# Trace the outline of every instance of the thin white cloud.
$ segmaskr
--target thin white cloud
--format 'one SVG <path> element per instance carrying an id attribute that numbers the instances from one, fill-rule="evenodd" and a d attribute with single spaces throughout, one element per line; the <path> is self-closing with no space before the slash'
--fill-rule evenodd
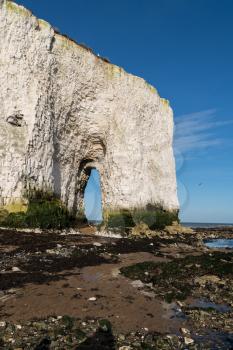
<path id="1" fill-rule="evenodd" d="M 218 136 L 216 136 L 216 129 L 225 126 L 229 124 L 233 124 L 233 120 L 221 121 L 217 120 L 215 108 L 214 109 L 206 110 L 195 113 L 180 116 L 175 119 L 175 127 L 174 144 L 175 152 L 183 153 L 207 148 L 219 146 L 225 144 L 226 141 Z"/>

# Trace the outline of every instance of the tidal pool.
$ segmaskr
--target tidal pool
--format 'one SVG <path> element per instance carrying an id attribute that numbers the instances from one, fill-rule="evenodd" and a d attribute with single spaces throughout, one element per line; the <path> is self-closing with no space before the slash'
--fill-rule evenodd
<path id="1" fill-rule="evenodd" d="M 213 240 L 209 240 L 204 242 L 207 247 L 212 248 L 229 248 L 233 249 L 233 239 L 211 239 Z"/>
<path id="2" fill-rule="evenodd" d="M 233 309 L 228 305 L 224 304 L 217 304 L 208 300 L 204 299 L 195 299 L 187 306 L 190 308 L 210 309 L 211 309 L 215 310 L 221 313 L 224 313 L 229 312 Z"/>

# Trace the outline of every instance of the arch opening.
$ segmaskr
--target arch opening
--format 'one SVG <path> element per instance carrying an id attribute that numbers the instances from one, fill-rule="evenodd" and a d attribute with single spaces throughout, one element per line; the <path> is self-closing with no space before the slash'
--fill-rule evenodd
<path id="1" fill-rule="evenodd" d="M 95 168 L 90 168 L 90 172 L 89 175 L 84 191 L 84 212 L 88 222 L 98 224 L 96 223 L 101 223 L 103 219 L 102 210 L 102 203 L 101 188 L 100 175 L 99 171 Z"/>

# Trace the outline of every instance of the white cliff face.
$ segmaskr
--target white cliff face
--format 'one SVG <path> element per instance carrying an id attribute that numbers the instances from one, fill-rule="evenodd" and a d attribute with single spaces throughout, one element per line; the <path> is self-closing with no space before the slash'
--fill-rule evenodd
<path id="1" fill-rule="evenodd" d="M 141 208 L 145 208 L 148 204 L 159 205 L 168 210 L 178 210 L 175 169 L 172 145 L 173 135 L 173 113 L 167 101 L 159 97 L 157 91 L 142 79 L 126 73 L 123 69 L 106 62 L 88 50 L 55 32 L 49 24 L 36 18 L 24 8 L 10 1 L 0 0 L 0 166 L 0 200 L 2 205 L 12 202 L 22 201 L 25 190 L 28 187 L 52 191 L 74 212 L 82 208 L 84 190 L 92 167 L 98 169 L 101 177 L 102 205 L 104 210 Z"/>

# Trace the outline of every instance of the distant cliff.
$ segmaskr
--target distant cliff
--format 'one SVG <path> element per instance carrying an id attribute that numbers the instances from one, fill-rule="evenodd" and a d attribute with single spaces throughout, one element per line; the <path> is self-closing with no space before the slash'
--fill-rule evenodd
<path id="1" fill-rule="evenodd" d="M 53 192 L 73 214 L 82 212 L 84 191 L 91 169 L 95 168 L 99 170 L 101 180 L 102 202 L 104 215 L 120 211 L 147 210 L 151 208 L 161 208 L 168 211 L 176 211 L 178 206 L 175 169 L 172 145 L 173 137 L 173 113 L 167 100 L 160 98 L 156 90 L 142 79 L 127 73 L 121 68 L 111 64 L 93 54 L 90 50 L 57 33 L 48 23 L 33 16 L 30 11 L 10 1 L 0 0 L 0 162 L 0 204 L 10 210 L 19 210 L 27 201 L 27 194 L 34 191 Z"/>

